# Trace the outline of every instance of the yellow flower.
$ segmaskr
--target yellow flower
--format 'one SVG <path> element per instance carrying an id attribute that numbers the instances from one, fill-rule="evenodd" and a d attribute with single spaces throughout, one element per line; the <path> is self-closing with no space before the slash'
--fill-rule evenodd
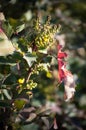
<path id="1" fill-rule="evenodd" d="M 18 82 L 21 84 L 23 84 L 25 80 L 24 78 L 20 78 L 19 80 L 18 78 Z"/>

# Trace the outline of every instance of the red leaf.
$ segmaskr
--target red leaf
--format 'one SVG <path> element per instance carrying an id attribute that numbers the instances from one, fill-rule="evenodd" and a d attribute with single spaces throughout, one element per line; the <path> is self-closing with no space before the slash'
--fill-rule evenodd
<path id="1" fill-rule="evenodd" d="M 63 69 L 62 69 L 65 64 L 66 63 L 61 60 L 58 60 L 58 69 L 59 77 L 58 75 L 59 79 L 59 82 L 62 82 L 65 77 L 65 73 L 64 73 Z"/>
<path id="2" fill-rule="evenodd" d="M 66 101 L 68 101 L 73 97 L 75 90 L 75 84 L 73 76 L 70 71 L 69 72 L 66 68 L 66 64 L 63 60 L 66 56 L 67 58 L 67 54 L 66 53 L 61 51 L 63 47 L 60 45 L 57 46 L 58 50 L 57 58 L 58 60 L 58 76 L 60 84 L 62 82 L 64 82 L 65 90 L 65 92 L 64 97 Z"/>
<path id="3" fill-rule="evenodd" d="M 61 52 L 62 47 L 63 49 L 62 45 L 58 44 L 57 48 L 59 53 L 60 50 Z"/>
<path id="4" fill-rule="evenodd" d="M 58 66 L 60 70 L 65 64 L 65 62 L 61 61 L 63 60 L 58 59 Z"/>
<path id="5" fill-rule="evenodd" d="M 59 52 L 58 54 L 58 58 L 62 59 L 63 58 L 67 57 L 67 54 L 64 52 Z"/>

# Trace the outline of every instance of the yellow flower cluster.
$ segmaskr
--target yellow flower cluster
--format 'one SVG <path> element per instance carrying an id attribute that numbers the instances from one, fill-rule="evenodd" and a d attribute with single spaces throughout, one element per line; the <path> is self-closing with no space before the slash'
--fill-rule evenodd
<path id="1" fill-rule="evenodd" d="M 47 47 L 48 43 L 49 45 L 49 38 L 48 34 L 44 33 L 36 37 L 35 42 L 38 48 L 39 47 L 43 48 Z"/>
<path id="2" fill-rule="evenodd" d="M 37 83 L 35 82 L 32 81 L 34 80 L 30 80 L 28 84 L 26 85 L 27 89 L 31 90 L 37 86 Z"/>
<path id="3" fill-rule="evenodd" d="M 37 83 L 35 82 L 32 81 L 34 80 L 29 80 L 29 82 L 28 83 L 24 83 L 25 81 L 25 79 L 24 78 L 20 78 L 19 80 L 18 78 L 18 82 L 21 89 L 23 88 L 21 87 L 24 87 L 30 90 L 31 90 L 37 86 Z"/>
<path id="4" fill-rule="evenodd" d="M 38 19 L 36 22 L 35 29 L 35 30 L 37 34 L 35 39 L 35 43 L 38 48 L 45 48 L 52 44 L 53 43 L 55 34 L 58 32 L 58 28 L 55 26 L 50 24 L 50 19 L 49 19 L 45 22 L 47 23 L 41 24 Z"/>

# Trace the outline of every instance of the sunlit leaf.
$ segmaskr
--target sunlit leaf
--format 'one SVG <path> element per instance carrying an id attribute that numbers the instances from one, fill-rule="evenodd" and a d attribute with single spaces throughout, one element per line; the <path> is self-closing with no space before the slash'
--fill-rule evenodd
<path id="1" fill-rule="evenodd" d="M 37 56 L 35 54 L 27 53 L 28 54 L 24 55 L 23 59 L 24 58 L 27 62 L 30 67 L 32 66 L 35 61 L 36 63 Z"/>
<path id="2" fill-rule="evenodd" d="M 14 46 L 12 44 L 12 42 L 11 42 L 3 31 L 4 30 L 0 29 L 0 38 L 4 40 L 1 40 L 0 43 L 0 56 L 5 56 L 10 54 L 14 54 L 13 53 L 15 50 Z"/>
<path id="3" fill-rule="evenodd" d="M 27 102 L 28 101 L 22 98 L 19 99 L 16 99 L 14 102 L 14 106 L 15 106 L 17 110 L 21 110 Z"/>
<path id="4" fill-rule="evenodd" d="M 17 25 L 16 32 L 18 33 L 22 31 L 25 27 L 25 24 L 23 24 L 18 26 Z"/>

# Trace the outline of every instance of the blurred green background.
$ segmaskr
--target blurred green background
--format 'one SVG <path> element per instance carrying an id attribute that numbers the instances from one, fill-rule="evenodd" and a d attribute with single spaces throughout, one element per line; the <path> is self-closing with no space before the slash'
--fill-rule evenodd
<path id="1" fill-rule="evenodd" d="M 51 23 L 53 23 L 57 25 L 60 24 L 61 26 L 61 30 L 57 38 L 59 42 L 63 42 L 65 45 L 65 50 L 70 54 L 70 58 L 68 60 L 69 68 L 74 75 L 76 83 L 76 92 L 73 101 L 69 103 L 64 102 L 63 97 L 63 88 L 62 84 L 57 90 L 53 84 L 57 84 L 55 83 L 55 79 L 52 79 L 50 75 L 42 72 L 41 76 L 37 79 L 40 85 L 35 89 L 33 91 L 34 95 L 32 101 L 32 105 L 34 105 L 37 107 L 45 105 L 46 107 L 51 106 L 52 110 L 57 112 L 56 115 L 58 130 L 85 130 L 86 128 L 86 0 L 0 0 L 0 12 L 3 12 L 7 20 L 11 18 L 16 19 L 20 19 L 25 21 L 30 26 L 32 20 L 38 16 L 40 16 L 41 20 L 45 20 L 47 16 L 51 16 Z M 33 130 L 31 129 L 38 130 L 47 130 L 47 129 L 44 125 L 40 123 L 35 122 L 31 124 L 23 127 L 22 126 L 22 130 Z M 54 61 L 54 67 L 56 66 L 57 68 L 57 63 L 56 65 Z M 51 130 L 55 129 L 51 125 Z"/>

